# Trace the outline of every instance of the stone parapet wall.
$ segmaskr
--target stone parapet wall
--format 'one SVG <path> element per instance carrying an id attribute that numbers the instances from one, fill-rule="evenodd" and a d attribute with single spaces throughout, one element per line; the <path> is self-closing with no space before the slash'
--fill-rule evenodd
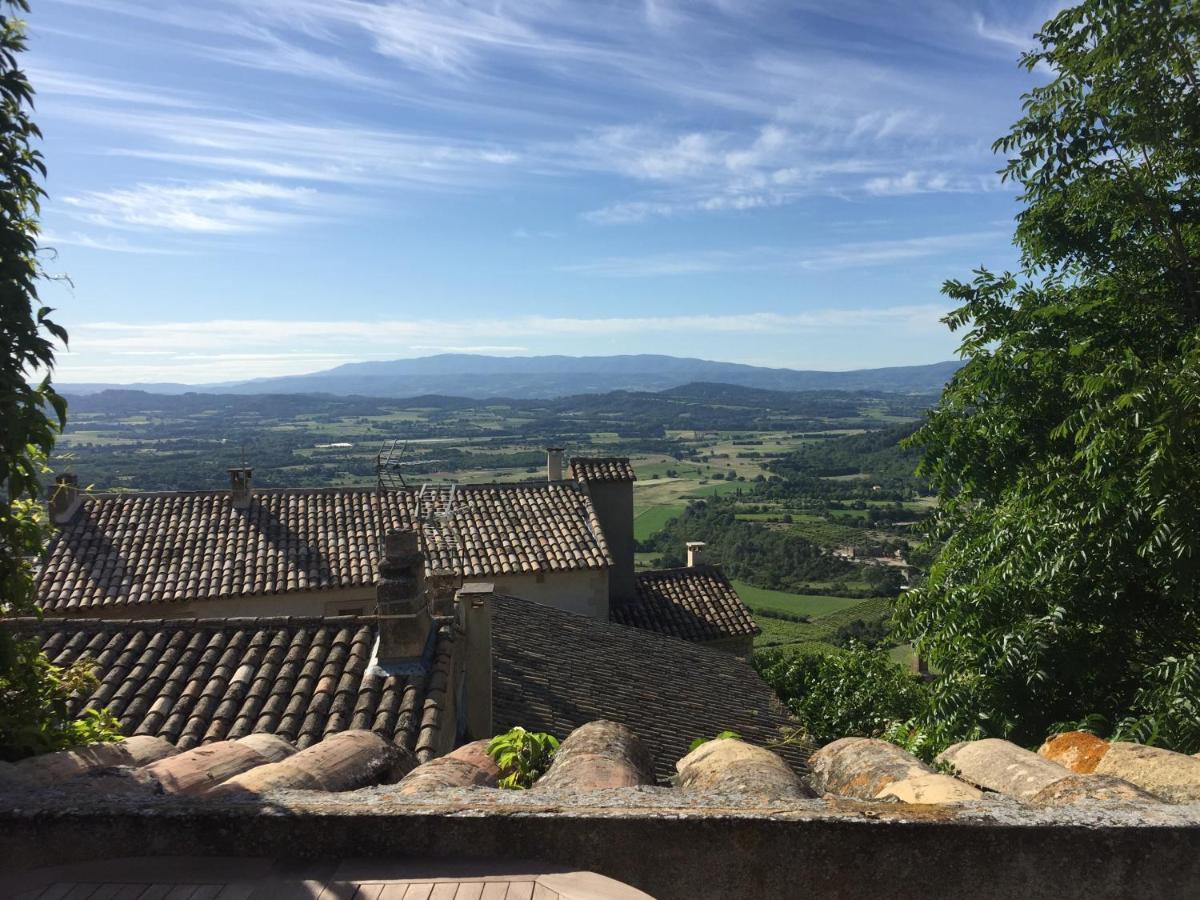
<path id="1" fill-rule="evenodd" d="M 515 859 L 535 853 L 545 862 L 603 873 L 661 898 L 748 897 L 971 897 L 975 898 L 1194 897 L 1200 880 L 1200 805 L 1090 805 L 1037 809 L 1003 798 L 956 806 L 804 799 L 749 804 L 744 794 L 696 793 L 649 787 L 601 790 L 517 792 L 471 789 L 441 790 L 417 797 L 402 796 L 395 785 L 344 793 L 271 792 L 253 801 L 107 797 L 93 802 L 64 791 L 10 796 L 0 814 L 0 871 L 120 855 L 286 856 L 313 859 L 405 857 Z"/>

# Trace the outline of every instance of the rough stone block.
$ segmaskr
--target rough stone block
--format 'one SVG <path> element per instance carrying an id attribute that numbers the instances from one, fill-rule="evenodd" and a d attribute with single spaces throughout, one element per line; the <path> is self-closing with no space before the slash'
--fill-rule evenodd
<path id="1" fill-rule="evenodd" d="M 812 754 L 809 759 L 810 783 L 817 794 L 829 794 L 865 800 L 874 799 L 890 784 L 932 774 L 933 770 L 903 749 L 886 741 L 871 738 L 851 737 L 833 741 Z"/>
<path id="2" fill-rule="evenodd" d="M 940 773 L 924 774 L 890 783 L 876 795 L 876 799 L 885 800 L 895 800 L 906 803 L 919 804 L 951 804 L 981 800 L 984 796 L 983 792 L 960 780 Z"/>
<path id="3" fill-rule="evenodd" d="M 1052 736 L 1038 749 L 1038 754 L 1080 774 L 1089 774 L 1094 772 L 1100 759 L 1109 750 L 1109 742 L 1087 732 L 1073 731 Z"/>
<path id="4" fill-rule="evenodd" d="M 782 758 L 768 750 L 736 739 L 719 739 L 706 742 L 676 762 L 679 786 L 686 790 L 739 793 L 770 799 L 793 798 L 812 796 L 811 792 Z"/>
<path id="5" fill-rule="evenodd" d="M 1159 798 L 1122 779 L 1097 774 L 1072 774 L 1048 785 L 1030 799 L 1030 803 L 1054 806 L 1096 801 L 1105 802 L 1130 802 L 1161 803 Z"/>
<path id="6" fill-rule="evenodd" d="M 334 792 L 351 790 L 379 783 L 389 777 L 402 751 L 386 740 L 370 731 L 358 730 L 337 733 L 324 740 L 280 761 L 258 766 L 230 778 L 214 790 L 217 794 L 244 793 L 260 794 L 273 790 L 314 790 Z"/>
<path id="7" fill-rule="evenodd" d="M 569 788 L 585 790 L 655 784 L 653 760 L 637 735 L 622 724 L 598 719 L 577 728 L 562 743 L 548 771 L 535 783 L 534 788 Z"/>
<path id="8" fill-rule="evenodd" d="M 419 794 L 442 789 L 473 786 L 496 787 L 499 779 L 499 770 L 495 762 L 486 752 L 488 740 L 481 740 L 463 746 L 442 757 L 433 759 L 413 769 L 397 785 L 398 793 L 405 795 Z"/>
<path id="9" fill-rule="evenodd" d="M 238 742 L 247 746 L 261 754 L 269 762 L 278 762 L 291 756 L 297 752 L 296 748 L 292 743 L 281 737 L 270 733 L 257 733 L 238 739 Z"/>
<path id="10" fill-rule="evenodd" d="M 1200 801 L 1200 759 L 1159 748 L 1124 742 L 1112 742 L 1097 764 L 1094 772 L 1123 779 L 1165 800 L 1176 803 Z"/>
<path id="11" fill-rule="evenodd" d="M 939 755 L 938 760 L 951 766 L 960 778 L 976 786 L 1025 800 L 1031 799 L 1046 787 L 1072 774 L 1069 769 L 1044 757 L 1002 739 L 985 739 L 955 744 Z"/>
<path id="12" fill-rule="evenodd" d="M 136 736 L 109 743 L 98 743 L 75 749 L 44 754 L 19 761 L 16 765 L 22 776 L 40 784 L 51 784 L 73 778 L 91 770 L 117 766 L 140 767 L 177 754 L 177 748 L 164 739 L 148 736 Z"/>
<path id="13" fill-rule="evenodd" d="M 158 780 L 167 794 L 196 795 L 205 793 L 241 772 L 266 764 L 266 758 L 251 747 L 236 740 L 218 742 L 201 746 L 146 766 L 142 771 Z"/>

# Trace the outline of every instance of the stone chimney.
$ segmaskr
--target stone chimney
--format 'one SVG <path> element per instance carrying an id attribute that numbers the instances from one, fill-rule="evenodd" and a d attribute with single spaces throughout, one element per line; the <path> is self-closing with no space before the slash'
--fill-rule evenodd
<path id="1" fill-rule="evenodd" d="M 704 565 L 706 562 L 706 543 L 698 541 L 690 541 L 686 543 L 687 557 L 687 564 L 689 568 Z"/>
<path id="2" fill-rule="evenodd" d="M 49 508 L 51 520 L 55 525 L 64 526 L 71 520 L 81 505 L 82 497 L 78 487 L 78 479 L 76 475 L 71 473 L 65 473 L 57 476 L 55 485 L 51 492 L 49 500 Z"/>
<path id="3" fill-rule="evenodd" d="M 490 583 L 467 583 L 460 588 L 455 597 L 456 625 L 459 632 L 465 636 L 465 642 L 462 712 L 467 740 L 476 740 L 491 737 L 493 733 L 492 698 L 492 605 L 494 598 L 494 585 Z"/>
<path id="4" fill-rule="evenodd" d="M 564 448 L 558 447 L 547 447 L 547 477 L 549 482 L 557 482 L 563 480 L 563 470 Z"/>
<path id="5" fill-rule="evenodd" d="M 418 671 L 424 667 L 423 660 L 432 630 L 432 618 L 429 611 L 424 582 L 424 557 L 419 547 L 416 531 L 393 531 L 384 535 L 377 587 L 378 644 L 376 661 L 379 668 L 391 674 Z"/>
<path id="6" fill-rule="evenodd" d="M 231 492 L 231 502 L 234 509 L 244 509 L 249 508 L 251 497 L 252 468 L 243 466 L 229 469 Z"/>

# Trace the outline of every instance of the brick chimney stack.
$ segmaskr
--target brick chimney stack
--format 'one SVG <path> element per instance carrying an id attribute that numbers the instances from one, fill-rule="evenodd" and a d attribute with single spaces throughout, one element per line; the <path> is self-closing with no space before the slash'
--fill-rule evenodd
<path id="1" fill-rule="evenodd" d="M 231 492 L 231 502 L 234 509 L 244 509 L 249 508 L 251 497 L 252 468 L 243 466 L 229 469 Z"/>
<path id="2" fill-rule="evenodd" d="M 549 482 L 557 482 L 563 480 L 563 470 L 564 448 L 558 447 L 547 447 L 547 478 Z"/>
<path id="3" fill-rule="evenodd" d="M 467 738 L 473 740 L 487 738 L 493 735 L 492 694 L 492 606 L 496 595 L 493 583 L 466 583 L 458 591 L 455 598 L 456 625 L 459 633 L 465 636 L 465 669 L 462 698 Z"/>
<path id="4" fill-rule="evenodd" d="M 377 588 L 377 606 L 379 637 L 377 660 L 380 667 L 388 671 L 420 667 L 432 628 L 432 620 L 425 591 L 424 560 L 415 531 L 392 531 L 384 536 Z"/>
<path id="5" fill-rule="evenodd" d="M 687 564 L 689 568 L 704 565 L 706 561 L 705 559 L 706 543 L 698 541 L 690 541 L 686 543 L 687 555 Z"/>
<path id="6" fill-rule="evenodd" d="M 55 485 L 51 492 L 49 500 L 49 508 L 51 520 L 55 525 L 63 526 L 71 520 L 81 504 L 82 499 L 78 486 L 78 479 L 76 475 L 71 473 L 65 473 L 57 476 Z"/>

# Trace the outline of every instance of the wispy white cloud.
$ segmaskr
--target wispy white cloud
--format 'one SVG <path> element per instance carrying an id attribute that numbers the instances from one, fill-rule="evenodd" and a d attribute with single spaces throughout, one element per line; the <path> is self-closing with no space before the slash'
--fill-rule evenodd
<path id="1" fill-rule="evenodd" d="M 79 232 L 65 232 L 47 231 L 39 238 L 39 245 L 44 249 L 52 250 L 62 246 L 71 246 L 112 253 L 156 255 L 185 255 L 188 251 L 166 247 L 132 243 L 119 237 L 100 237 Z"/>
<path id="2" fill-rule="evenodd" d="M 26 73 L 34 85 L 39 96 L 62 96 L 123 105 L 162 107 L 195 108 L 205 105 L 205 101 L 193 92 L 166 91 L 137 84 L 94 77 L 89 77 L 66 71 L 48 69 L 34 65 L 26 68 Z"/>
<path id="3" fill-rule="evenodd" d="M 944 77 L 934 64 L 913 65 L 895 50 L 907 40 L 973 52 L 1026 25 L 984 1 L 917 0 L 881 34 L 877 4 L 846 0 L 834 10 L 818 0 L 696 0 L 614 0 L 600 16 L 593 5 L 564 0 L 500 3 L 490 0 L 214 0 L 208 5 L 178 0 L 55 0 L 106 16 L 112 41 L 126 33 L 143 48 L 152 28 L 173 51 L 200 59 L 227 78 L 234 67 L 258 69 L 264 92 L 251 99 L 213 89 L 211 95 L 104 78 L 68 65 L 39 67 L 55 115 L 103 136 L 90 152 L 140 162 L 186 185 L 259 181 L 317 190 L 333 204 L 395 209 L 400 192 L 431 189 L 492 194 L 515 185 L 607 179 L 600 200 L 590 191 L 575 212 L 586 224 L 612 226 L 703 216 L 747 215 L 825 195 L 844 198 L 992 189 L 996 164 L 979 135 L 979 83 Z M 312 213 L 298 201 L 249 200 L 222 210 L 179 200 L 174 213 L 152 194 L 145 215 L 129 205 L 143 190 L 110 183 L 73 193 L 75 214 L 116 228 L 163 226 L 193 235 L 282 228 L 304 223 Z M 830 40 L 817 25 L 832 17 L 862 25 L 854 40 Z M 315 81 L 328 86 L 325 95 L 312 95 Z M 786 30 L 790 41 L 763 40 Z"/>
<path id="4" fill-rule="evenodd" d="M 689 253 L 657 254 L 638 256 L 609 257 L 590 262 L 563 266 L 561 270 L 578 274 L 625 278 L 654 277 L 775 270 L 827 271 L 885 265 L 954 253 L 996 241 L 1004 236 L 1004 232 L 990 231 L 948 235 L 925 236 L 913 238 L 839 243 L 831 246 L 807 248 L 755 247 L 734 250 L 712 250 Z"/>
<path id="5" fill-rule="evenodd" d="M 462 345 L 458 346 L 452 345 L 435 345 L 412 345 L 408 349 L 415 352 L 424 353 L 490 354 L 498 354 L 502 355 L 527 353 L 529 348 L 519 345 Z"/>
<path id="6" fill-rule="evenodd" d="M 80 218 L 92 224 L 111 228 L 153 231 L 159 230 L 213 234 L 254 232 L 271 230 L 311 219 L 318 194 L 311 189 L 252 181 L 224 181 L 196 184 L 139 184 L 135 188 L 89 192 L 67 196 L 62 200 Z"/>

